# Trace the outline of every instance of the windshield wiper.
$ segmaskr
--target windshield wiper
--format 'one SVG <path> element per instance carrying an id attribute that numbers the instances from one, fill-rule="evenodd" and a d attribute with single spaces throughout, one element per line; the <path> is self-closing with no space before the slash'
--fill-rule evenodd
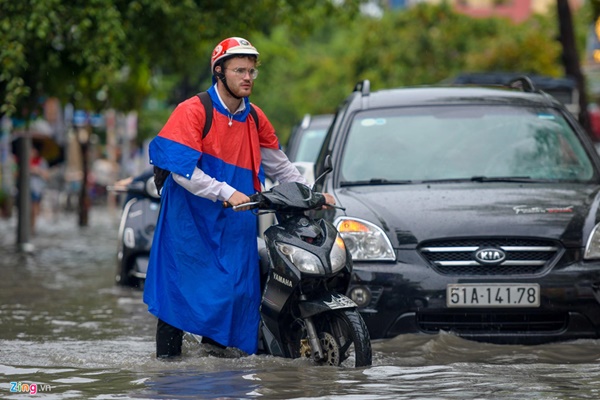
<path id="1" fill-rule="evenodd" d="M 474 182 L 532 182 L 537 181 L 528 176 L 514 176 L 494 177 L 478 176 L 474 176 L 469 179 Z"/>
<path id="2" fill-rule="evenodd" d="M 547 180 L 534 179 L 528 176 L 505 176 L 497 177 L 477 176 L 473 176 L 469 178 L 457 178 L 435 179 L 419 181 L 405 180 L 390 180 L 382 178 L 374 178 L 369 180 L 349 181 L 342 181 L 339 185 L 343 187 L 345 186 L 392 185 L 401 185 L 415 183 L 435 183 L 458 182 L 520 182 L 524 183 L 539 182 L 546 182 Z"/>
<path id="3" fill-rule="evenodd" d="M 513 176 L 495 177 L 477 176 L 473 176 L 469 178 L 454 178 L 438 179 L 424 180 L 420 183 L 435 183 L 458 182 L 543 182 L 543 180 L 535 179 L 528 176 Z"/>
<path id="4" fill-rule="evenodd" d="M 374 178 L 369 180 L 351 181 L 342 181 L 340 184 L 341 187 L 348 186 L 374 185 L 396 185 L 409 184 L 414 181 L 408 180 L 390 180 L 383 178 Z"/>

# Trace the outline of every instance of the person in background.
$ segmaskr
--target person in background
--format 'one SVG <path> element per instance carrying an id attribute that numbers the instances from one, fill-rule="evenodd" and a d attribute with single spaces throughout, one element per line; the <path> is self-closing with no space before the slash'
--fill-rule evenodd
<path id="1" fill-rule="evenodd" d="M 40 214 L 42 197 L 49 177 L 49 167 L 47 162 L 41 155 L 41 148 L 39 144 L 34 142 L 31 149 L 30 166 L 30 185 L 31 207 L 31 233 L 35 235 L 36 222 Z"/>
<path id="2" fill-rule="evenodd" d="M 161 209 L 155 231 L 144 289 L 144 300 L 150 312 L 158 318 L 156 337 L 157 357 L 162 358 L 181 355 L 183 331 L 201 335 L 205 343 L 220 347 L 235 347 L 249 354 L 256 353 L 258 344 L 260 290 L 257 242 L 257 216 L 249 212 L 237 212 L 224 206 L 224 201 L 233 206 L 248 202 L 250 195 L 260 190 L 266 174 L 282 182 L 307 182 L 281 150 L 274 128 L 262 110 L 248 101 L 257 75 L 258 50 L 248 41 L 239 37 L 231 37 L 220 42 L 213 51 L 211 61 L 213 84 L 208 91 L 212 105 L 212 125 L 204 138 L 203 131 L 207 115 L 199 97 L 193 96 L 178 105 L 158 135 L 150 144 L 149 152 L 151 165 L 171 172 L 167 177 L 161 192 Z M 326 195 L 328 204 L 334 204 L 333 197 Z M 256 122 L 251 110 L 253 106 L 256 113 Z"/>

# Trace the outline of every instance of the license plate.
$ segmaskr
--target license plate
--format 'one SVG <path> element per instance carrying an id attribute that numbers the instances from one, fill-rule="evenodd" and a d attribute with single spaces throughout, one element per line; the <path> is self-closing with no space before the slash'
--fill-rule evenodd
<path id="1" fill-rule="evenodd" d="M 540 286 L 537 284 L 447 284 L 446 301 L 448 307 L 540 307 Z"/>

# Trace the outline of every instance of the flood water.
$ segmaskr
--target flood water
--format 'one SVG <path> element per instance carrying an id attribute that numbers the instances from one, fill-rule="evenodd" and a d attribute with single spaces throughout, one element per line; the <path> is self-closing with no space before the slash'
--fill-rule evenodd
<path id="1" fill-rule="evenodd" d="M 429 336 L 408 335 L 373 343 L 374 358 L 372 367 L 361 369 L 343 369 L 331 367 L 315 367 L 307 360 L 288 360 L 265 356 L 238 357 L 233 351 L 220 358 L 212 356 L 191 338 L 186 338 L 183 357 L 176 361 L 159 361 L 154 358 L 155 318 L 148 313 L 139 290 L 115 287 L 113 279 L 119 211 L 111 213 L 104 208 L 92 208 L 89 227 L 79 228 L 74 214 L 44 215 L 39 222 L 37 235 L 33 239 L 35 253 L 27 255 L 15 251 L 15 220 L 0 220 L 0 398 L 29 399 L 35 390 L 35 397 L 49 399 L 337 399 L 600 399 L 600 341 L 589 340 L 540 346 L 503 346 L 470 342 L 448 334 Z"/>

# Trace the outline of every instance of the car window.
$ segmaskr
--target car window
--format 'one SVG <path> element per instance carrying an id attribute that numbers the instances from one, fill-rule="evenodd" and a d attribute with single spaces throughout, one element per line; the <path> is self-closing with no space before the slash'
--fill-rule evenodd
<path id="1" fill-rule="evenodd" d="M 592 164 L 574 131 L 557 110 L 544 108 L 533 108 L 502 106 L 460 106 L 407 107 L 364 111 L 356 114 L 347 137 L 341 163 L 342 181 L 351 182 L 375 179 L 420 181 L 424 180 L 467 179 L 477 176 L 494 177 L 528 177 L 533 179 L 583 181 L 591 179 L 594 174 Z"/>
<path id="2" fill-rule="evenodd" d="M 321 129 L 310 129 L 303 132 L 298 144 L 298 149 L 293 161 L 308 162 L 315 162 L 327 131 L 327 128 Z"/>

